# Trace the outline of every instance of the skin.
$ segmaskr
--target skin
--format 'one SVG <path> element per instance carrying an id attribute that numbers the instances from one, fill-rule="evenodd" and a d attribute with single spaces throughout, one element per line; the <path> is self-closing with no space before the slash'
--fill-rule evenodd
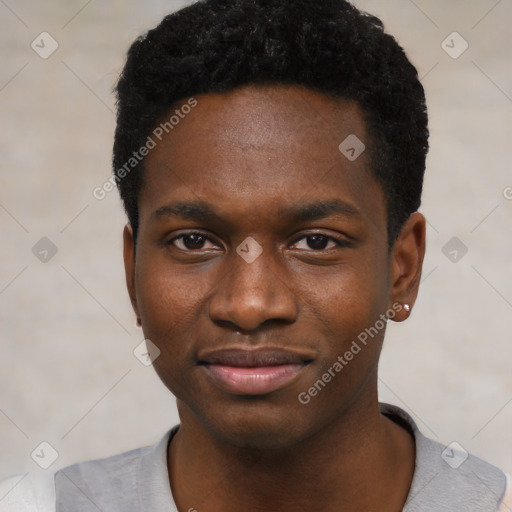
<path id="1" fill-rule="evenodd" d="M 153 364 L 159 376 L 176 397 L 181 425 L 169 448 L 168 465 L 173 496 L 180 511 L 216 512 L 237 510 L 400 511 L 406 499 L 414 471 L 415 447 L 411 434 L 378 412 L 377 367 L 385 329 L 381 330 L 307 405 L 298 402 L 298 394 L 309 389 L 366 328 L 370 327 L 395 303 L 414 305 L 418 289 L 425 246 L 425 218 L 415 212 L 405 224 L 391 251 L 388 246 L 385 196 L 371 172 L 367 150 L 352 163 L 337 148 L 350 133 L 369 145 L 361 110 L 353 102 L 332 99 L 297 86 L 248 86 L 228 93 L 197 96 L 198 105 L 148 154 L 139 204 L 139 230 L 136 246 L 130 225 L 124 231 L 124 255 L 128 289 L 135 312 L 141 319 L 144 333 L 162 352 Z M 283 388 L 258 396 L 237 395 L 220 388 L 198 362 L 205 351 L 229 347 L 252 348 L 281 347 L 308 355 L 310 362 Z M 345 205 L 339 212 L 325 211 L 317 218 L 298 218 L 290 214 L 312 203 L 337 203 Z M 178 203 L 207 204 L 214 214 L 195 219 L 169 210 Z M 262 246 L 263 253 L 249 265 L 235 250 L 249 236 Z M 404 321 L 409 313 L 402 307 L 393 320 Z M 205 238 L 175 238 L 192 232 L 202 233 Z"/>

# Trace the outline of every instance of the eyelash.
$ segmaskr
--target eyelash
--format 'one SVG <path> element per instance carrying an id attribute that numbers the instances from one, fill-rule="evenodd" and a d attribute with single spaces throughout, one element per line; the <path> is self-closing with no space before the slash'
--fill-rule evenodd
<path id="1" fill-rule="evenodd" d="M 203 233 L 196 231 L 190 231 L 192 232 L 183 233 L 179 235 L 174 237 L 165 243 L 169 246 L 174 245 L 175 248 L 184 252 L 188 252 L 192 253 L 201 251 L 201 249 L 193 250 L 195 249 L 181 249 L 175 246 L 174 243 L 176 241 L 184 238 L 188 236 L 197 235 L 201 237 L 205 240 L 213 244 L 217 244 L 213 240 Z M 334 242 L 337 246 L 334 248 L 339 248 L 348 247 L 350 243 L 345 240 L 340 239 L 320 233 L 312 233 L 310 234 L 302 235 L 294 240 L 292 245 L 296 245 L 299 241 L 315 236 L 320 236 L 324 238 L 329 242 Z M 313 252 L 319 253 L 333 249 L 332 247 L 328 249 L 321 249 L 317 250 L 313 249 L 309 249 Z"/>
<path id="2" fill-rule="evenodd" d="M 196 231 L 192 231 L 190 232 L 186 232 L 174 237 L 167 242 L 166 241 L 166 245 L 170 246 L 173 245 L 176 240 L 184 239 L 183 238 L 192 236 L 193 235 L 197 235 L 201 237 L 206 241 L 210 242 L 210 243 L 214 244 L 216 243 L 204 234 L 200 232 Z M 184 252 L 197 252 L 201 250 L 199 250 L 181 249 L 174 246 L 179 250 L 180 250 Z"/>

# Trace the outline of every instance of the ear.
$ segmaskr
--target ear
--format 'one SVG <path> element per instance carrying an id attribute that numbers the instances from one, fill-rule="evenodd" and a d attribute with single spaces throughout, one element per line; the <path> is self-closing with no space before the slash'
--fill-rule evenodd
<path id="1" fill-rule="evenodd" d="M 127 224 L 124 229 L 123 234 L 123 251 L 126 283 L 129 296 L 137 318 L 139 317 L 139 313 L 137 304 L 135 282 L 135 250 L 136 252 L 134 237 L 132 228 L 130 224 Z"/>
<path id="2" fill-rule="evenodd" d="M 426 224 L 425 217 L 421 214 L 417 212 L 412 214 L 402 228 L 400 233 L 392 248 L 390 262 L 390 304 L 400 303 L 402 307 L 397 313 L 394 318 L 395 321 L 403 321 L 408 318 L 410 313 L 404 306 L 408 304 L 411 311 L 417 296 L 420 282 L 425 249 L 426 229 Z"/>

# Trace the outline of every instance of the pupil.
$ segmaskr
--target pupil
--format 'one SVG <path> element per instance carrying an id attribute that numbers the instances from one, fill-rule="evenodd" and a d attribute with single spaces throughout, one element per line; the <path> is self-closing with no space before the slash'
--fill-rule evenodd
<path id="1" fill-rule="evenodd" d="M 320 250 L 325 249 L 328 243 L 328 238 L 322 235 L 313 235 L 309 237 L 308 238 L 308 243 L 309 247 L 313 249 Z"/>
<path id="2" fill-rule="evenodd" d="M 186 235 L 184 238 L 184 244 L 189 250 L 200 249 L 204 244 L 204 238 L 202 235 L 198 234 L 189 234 L 191 235 Z"/>

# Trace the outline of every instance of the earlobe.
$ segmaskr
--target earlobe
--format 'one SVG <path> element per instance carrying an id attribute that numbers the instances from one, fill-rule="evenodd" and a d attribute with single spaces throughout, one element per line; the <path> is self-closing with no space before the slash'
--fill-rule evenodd
<path id="1" fill-rule="evenodd" d="M 420 282 L 425 249 L 426 225 L 425 217 L 421 214 L 417 212 L 412 214 L 403 226 L 401 231 L 392 249 L 390 261 L 390 298 L 391 304 L 399 303 L 403 306 L 393 320 L 397 321 L 403 321 L 408 318 L 417 296 Z"/>
<path id="2" fill-rule="evenodd" d="M 136 296 L 135 279 L 135 244 L 132 227 L 128 223 L 123 230 L 123 252 L 125 272 L 126 282 L 128 293 L 135 313 L 139 319 L 139 316 Z"/>

